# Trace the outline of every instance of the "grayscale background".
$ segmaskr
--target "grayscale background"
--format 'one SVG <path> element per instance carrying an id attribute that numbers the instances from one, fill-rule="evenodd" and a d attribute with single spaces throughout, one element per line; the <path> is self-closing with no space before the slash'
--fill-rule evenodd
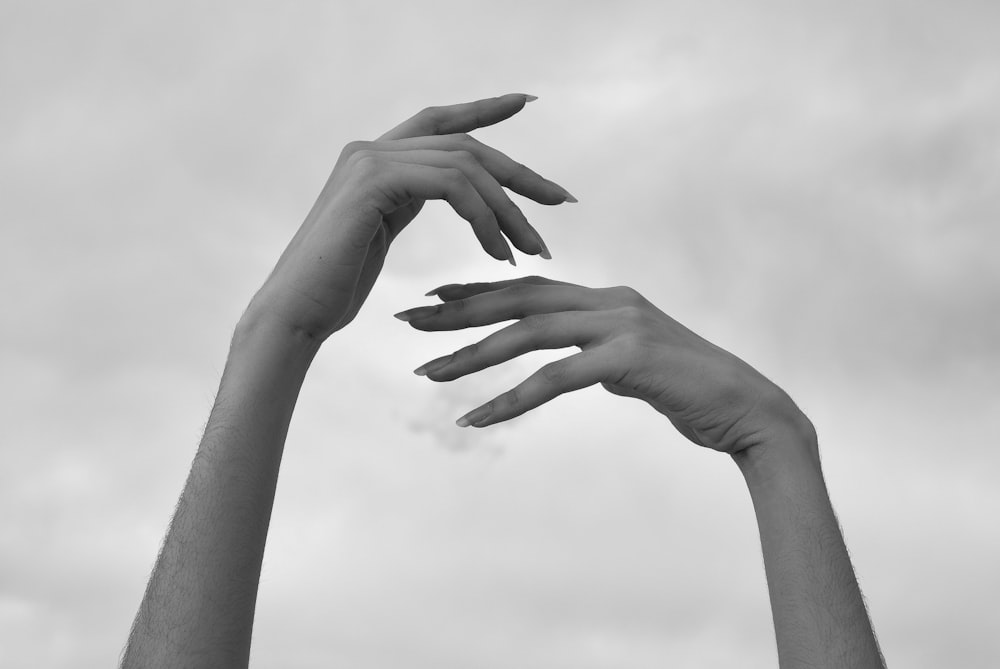
<path id="1" fill-rule="evenodd" d="M 435 385 L 410 370 L 484 333 L 416 333 L 390 314 L 431 301 L 422 293 L 442 283 L 540 274 L 594 286 L 628 284 L 695 331 L 746 359 L 787 390 L 817 425 L 829 485 L 888 663 L 907 668 L 998 667 L 1000 364 L 1000 5 L 989 1 L 733 2 L 34 2 L 0 3 L 0 455 L 0 666 L 93 669 L 115 665 L 209 410 L 235 321 L 308 210 L 345 142 L 373 137 L 424 107 L 519 91 L 541 97 L 518 116 L 477 136 L 566 186 L 581 203 L 552 208 L 521 201 L 553 252 L 552 262 L 520 256 L 517 269 L 486 257 L 463 222 L 441 203 L 432 203 L 392 250 L 382 278 L 356 322 L 326 343 L 306 382 L 289 435 L 260 589 L 253 651 L 255 667 L 453 668 L 774 667 L 777 660 L 751 502 L 737 469 L 726 457 L 697 450 L 649 407 L 592 388 L 563 397 L 511 423 L 481 431 L 457 429 L 452 421 L 562 354 L 536 354 L 453 384 Z"/>

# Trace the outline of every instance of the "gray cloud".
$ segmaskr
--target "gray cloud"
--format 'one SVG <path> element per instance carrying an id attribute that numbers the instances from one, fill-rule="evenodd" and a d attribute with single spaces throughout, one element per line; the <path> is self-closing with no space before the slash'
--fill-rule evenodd
<path id="1" fill-rule="evenodd" d="M 417 335 L 390 317 L 438 283 L 542 273 L 587 284 L 633 284 L 669 313 L 741 355 L 787 386 L 820 427 L 830 484 L 890 661 L 938 667 L 959 647 L 970 665 L 990 665 L 989 631 L 1000 624 L 987 597 L 1000 547 L 984 529 L 999 503 L 985 474 L 998 462 L 988 438 L 997 428 L 997 169 L 996 7 L 988 2 L 705 3 L 549 3 L 521 13 L 508 5 L 344 3 L 275 8 L 262 4 L 21 3 L 0 9 L 0 189 L 0 276 L 11 297 L 0 314 L 3 421 L 0 643 L 10 666 L 107 666 L 121 646 L 207 412 L 233 323 L 310 204 L 344 141 L 372 136 L 423 106 L 519 89 L 543 97 L 522 115 L 480 136 L 569 187 L 582 201 L 574 207 L 524 207 L 554 250 L 551 264 L 525 259 L 516 271 L 487 261 L 445 206 L 435 206 L 398 242 L 381 284 L 353 327 L 328 344 L 308 379 L 290 435 L 261 592 L 254 652 L 262 665 L 523 666 L 774 666 L 767 605 L 749 504 L 736 471 L 673 436 L 649 409 L 593 389 L 558 400 L 505 427 L 478 433 L 451 427 L 455 418 L 531 373 L 539 359 L 507 365 L 466 384 L 433 385 L 408 370 L 479 335 Z"/>

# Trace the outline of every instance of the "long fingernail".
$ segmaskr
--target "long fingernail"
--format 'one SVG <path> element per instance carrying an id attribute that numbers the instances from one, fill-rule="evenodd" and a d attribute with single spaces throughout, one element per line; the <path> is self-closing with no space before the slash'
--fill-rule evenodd
<path id="1" fill-rule="evenodd" d="M 492 412 L 490 406 L 486 405 L 470 412 L 456 421 L 456 425 L 460 427 L 466 427 L 480 422 L 488 418 Z"/>
<path id="2" fill-rule="evenodd" d="M 407 310 L 394 314 L 394 317 L 405 322 L 426 317 L 434 314 L 438 312 L 439 308 L 438 306 L 429 306 L 427 307 L 420 307 Z"/>
<path id="3" fill-rule="evenodd" d="M 509 247 L 506 248 L 507 258 L 508 262 L 513 266 L 517 267 L 517 264 L 514 258 L 512 251 Z"/>
<path id="4" fill-rule="evenodd" d="M 538 99 L 538 96 L 527 94 L 525 94 L 525 103 L 533 102 L 534 101 Z"/>
<path id="5" fill-rule="evenodd" d="M 447 289 L 460 287 L 463 284 L 445 284 L 425 293 L 425 296 L 437 296 L 440 291 Z"/>
<path id="6" fill-rule="evenodd" d="M 414 374 L 421 376 L 425 376 L 429 373 L 433 372 L 446 366 L 451 360 L 453 356 L 452 355 L 448 355 L 428 362 L 414 370 Z"/>
<path id="7" fill-rule="evenodd" d="M 536 231 L 536 236 L 541 247 L 541 249 L 538 254 L 541 257 L 550 261 L 552 258 L 551 254 L 544 241 Z"/>
<path id="8" fill-rule="evenodd" d="M 559 184 L 551 180 L 547 180 L 552 186 L 560 191 L 562 195 L 564 204 L 565 202 L 573 203 L 577 203 L 578 201 L 576 197 L 572 195 L 569 191 Z"/>

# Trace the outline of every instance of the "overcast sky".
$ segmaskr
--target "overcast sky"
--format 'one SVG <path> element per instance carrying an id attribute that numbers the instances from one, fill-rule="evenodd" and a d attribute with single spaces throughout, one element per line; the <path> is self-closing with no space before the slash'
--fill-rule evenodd
<path id="1" fill-rule="evenodd" d="M 233 325 L 312 203 L 345 142 L 374 137 L 421 108 L 517 91 L 540 96 L 524 113 L 477 136 L 567 187 L 581 202 L 561 207 L 523 206 L 553 252 L 552 262 L 521 256 L 517 269 L 489 259 L 450 209 L 432 204 L 393 246 L 382 278 L 355 323 L 329 340 L 309 373 L 289 435 L 261 583 L 253 650 L 255 667 L 456 668 L 775 667 L 776 655 L 752 507 L 741 477 L 729 458 L 695 449 L 648 407 L 592 388 L 561 398 L 518 420 L 485 430 L 459 430 L 452 421 L 564 353 L 537 354 L 449 385 L 412 376 L 413 367 L 483 336 L 477 332 L 421 334 L 390 317 L 441 283 L 539 274 L 594 286 L 628 284 L 697 332 L 744 358 L 786 389 L 817 425 L 829 486 L 888 662 L 911 668 L 998 666 L 1000 397 L 1000 5 L 989 1 L 740 2 L 57 2 L 0 2 L 0 449 L 0 666 L 93 669 L 116 663 L 213 399 Z"/>

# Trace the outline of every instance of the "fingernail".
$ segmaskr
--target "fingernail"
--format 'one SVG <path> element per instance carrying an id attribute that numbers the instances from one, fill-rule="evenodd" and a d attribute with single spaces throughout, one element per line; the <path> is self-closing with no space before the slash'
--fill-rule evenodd
<path id="1" fill-rule="evenodd" d="M 490 416 L 491 412 L 489 405 L 486 405 L 470 412 L 456 421 L 456 425 L 460 427 L 467 427 L 470 425 L 478 423 L 486 419 Z"/>
<path id="2" fill-rule="evenodd" d="M 433 372 L 446 366 L 451 360 L 453 356 L 452 355 L 448 355 L 428 362 L 414 370 L 414 374 L 421 376 L 425 376 L 429 373 Z"/>
<path id="3" fill-rule="evenodd" d="M 538 99 L 538 96 L 527 94 L 525 94 L 525 103 L 533 102 L 534 101 Z"/>
<path id="4" fill-rule="evenodd" d="M 549 183 L 556 188 L 561 191 L 563 198 L 563 202 L 576 203 L 578 202 L 577 198 L 573 195 L 561 185 L 550 180 L 549 179 Z"/>
<path id="5" fill-rule="evenodd" d="M 425 293 L 425 296 L 437 296 L 439 292 L 445 289 L 460 287 L 463 284 L 445 284 Z"/>
<path id="6" fill-rule="evenodd" d="M 552 258 L 551 254 L 545 243 L 536 232 L 541 249 L 538 254 L 541 257 L 550 261 Z"/>
<path id="7" fill-rule="evenodd" d="M 427 307 L 420 307 L 400 312 L 394 315 L 395 318 L 405 322 L 426 317 L 438 313 L 439 307 L 435 306 L 429 306 Z"/>
<path id="8" fill-rule="evenodd" d="M 517 265 L 512 252 L 509 246 L 506 250 L 507 254 L 507 259 L 508 261 L 511 265 L 516 267 Z"/>

